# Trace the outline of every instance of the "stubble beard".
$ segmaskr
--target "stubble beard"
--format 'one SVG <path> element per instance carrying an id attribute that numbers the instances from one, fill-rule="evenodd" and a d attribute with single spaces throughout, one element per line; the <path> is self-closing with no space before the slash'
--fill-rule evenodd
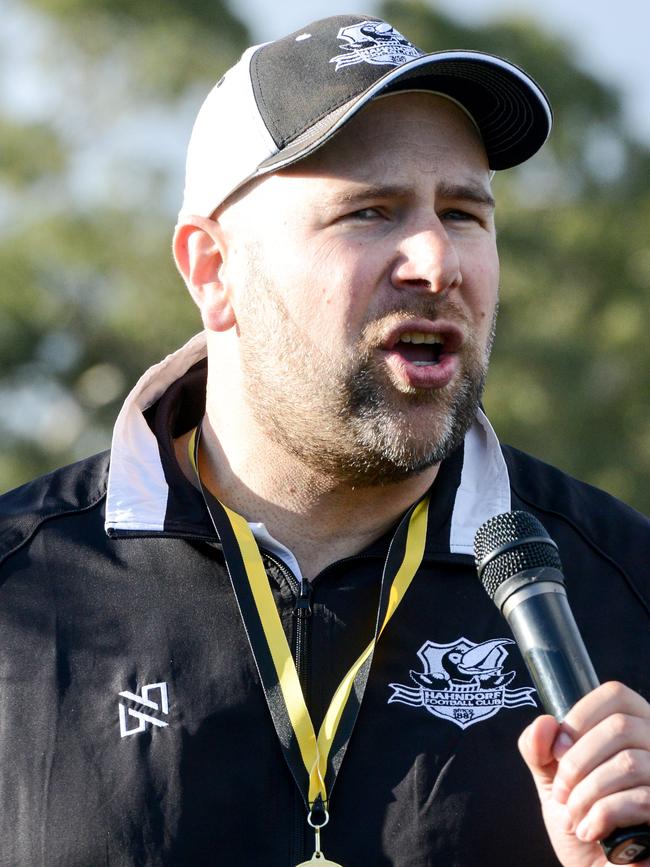
<path id="1" fill-rule="evenodd" d="M 377 331 L 381 323 L 374 322 L 358 347 L 337 361 L 308 341 L 271 285 L 257 274 L 257 294 L 240 325 L 240 349 L 246 399 L 259 429 L 282 450 L 314 472 L 350 486 L 367 487 L 398 483 L 442 462 L 461 444 L 477 413 L 483 391 L 496 319 L 496 310 L 487 347 L 480 347 L 466 328 L 467 338 L 463 346 L 460 369 L 453 382 L 445 388 L 398 390 L 377 358 L 377 345 L 369 336 Z M 464 315 L 450 304 L 433 297 L 420 299 L 406 307 L 384 313 L 381 318 L 446 317 L 462 325 Z"/>
<path id="2" fill-rule="evenodd" d="M 398 482 L 422 472 L 446 459 L 461 443 L 475 419 L 483 391 L 486 373 L 484 369 L 474 373 L 464 369 L 453 387 L 442 390 L 421 390 L 413 394 L 401 395 L 401 402 L 407 409 L 398 409 L 384 398 L 384 391 L 377 388 L 377 377 L 368 365 L 357 371 L 348 384 L 351 410 L 350 420 L 355 431 L 358 448 L 351 456 L 346 468 L 349 476 L 355 476 L 371 486 Z M 423 432 L 423 415 L 428 422 L 427 431 Z"/>

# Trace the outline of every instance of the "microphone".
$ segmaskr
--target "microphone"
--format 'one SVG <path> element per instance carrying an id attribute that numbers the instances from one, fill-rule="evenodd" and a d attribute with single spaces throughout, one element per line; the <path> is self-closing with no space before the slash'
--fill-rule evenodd
<path id="1" fill-rule="evenodd" d="M 479 528 L 475 537 L 475 559 L 479 577 L 486 591 L 507 620 L 545 710 L 562 723 L 572 705 L 597 686 L 599 682 L 568 603 L 558 548 L 541 523 L 530 512 L 514 511 L 492 517 Z M 640 825 L 616 830 L 600 843 L 611 864 L 629 864 L 650 856 L 650 825 Z"/>

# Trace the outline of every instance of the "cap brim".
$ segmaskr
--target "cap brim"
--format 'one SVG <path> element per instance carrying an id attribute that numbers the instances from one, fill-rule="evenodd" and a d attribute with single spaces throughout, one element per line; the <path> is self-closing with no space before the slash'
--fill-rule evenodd
<path id="1" fill-rule="evenodd" d="M 496 170 L 511 168 L 527 160 L 544 144 L 552 127 L 552 111 L 547 97 L 538 85 L 516 65 L 492 55 L 471 51 L 446 51 L 420 56 L 388 72 L 369 88 L 329 113 L 274 155 L 260 163 L 254 177 L 292 164 L 312 153 L 332 138 L 355 114 L 376 97 L 404 90 L 423 90 L 446 95 L 462 105 L 475 122 L 483 140 L 490 168 Z"/>

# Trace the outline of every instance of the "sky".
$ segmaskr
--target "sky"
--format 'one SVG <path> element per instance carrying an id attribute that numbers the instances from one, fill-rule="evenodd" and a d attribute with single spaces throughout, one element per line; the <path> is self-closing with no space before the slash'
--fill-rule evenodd
<path id="1" fill-rule="evenodd" d="M 591 72 L 615 85 L 622 92 L 625 115 L 632 127 L 642 139 L 650 144 L 650 51 L 647 46 L 650 29 L 650 0 L 546 0 L 542 3 L 538 0 L 437 0 L 436 7 L 469 23 L 480 23 L 503 16 L 514 15 L 530 17 L 550 33 L 556 33 L 575 46 L 577 61 Z M 292 0 L 288 2 L 265 0 L 236 0 L 237 13 L 246 19 L 256 40 L 266 41 L 290 32 L 313 20 L 342 12 L 373 12 L 378 5 L 370 0 Z"/>

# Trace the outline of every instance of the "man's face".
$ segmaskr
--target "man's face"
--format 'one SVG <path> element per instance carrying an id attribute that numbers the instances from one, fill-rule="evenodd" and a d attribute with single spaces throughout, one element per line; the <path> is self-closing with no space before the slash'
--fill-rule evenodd
<path id="1" fill-rule="evenodd" d="M 458 445 L 475 416 L 487 366 L 497 304 L 498 266 L 487 160 L 478 133 L 466 115 L 451 101 L 422 92 L 381 98 L 362 111 L 335 139 L 309 158 L 260 182 L 221 215 L 229 250 L 220 275 L 232 292 L 246 402 L 262 431 L 298 459 L 345 482 L 360 485 L 394 483 L 439 462 Z"/>

